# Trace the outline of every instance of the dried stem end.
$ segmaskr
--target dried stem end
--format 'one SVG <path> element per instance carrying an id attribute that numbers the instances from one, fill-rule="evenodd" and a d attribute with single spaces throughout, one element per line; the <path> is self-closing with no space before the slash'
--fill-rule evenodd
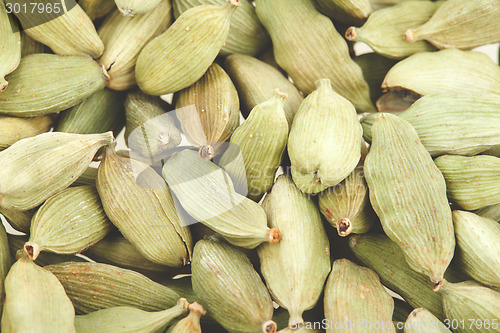
<path id="1" fill-rule="evenodd" d="M 356 31 L 356 27 L 349 27 L 346 31 L 345 36 L 347 40 L 352 41 L 356 41 L 357 35 Z"/>
<path id="2" fill-rule="evenodd" d="M 405 32 L 404 37 L 404 39 L 407 41 L 411 43 L 414 43 L 416 41 L 414 37 L 414 29 L 409 29 Z"/>
<path id="3" fill-rule="evenodd" d="M 274 321 L 270 320 L 265 322 L 264 322 L 262 326 L 262 332 L 265 333 L 275 333 L 277 330 L 277 325 Z"/>
<path id="4" fill-rule="evenodd" d="M 29 256 L 30 259 L 35 260 L 36 260 L 38 256 L 40 253 L 40 248 L 38 244 L 30 242 L 26 242 L 28 243 L 25 243 L 24 248 L 25 253 Z"/>
<path id="5" fill-rule="evenodd" d="M 443 285 L 445 281 L 445 279 L 442 279 L 442 280 L 435 284 L 433 288 L 434 293 L 435 292 L 438 292 L 441 288 Z"/>
<path id="6" fill-rule="evenodd" d="M 351 221 L 347 218 L 343 218 L 336 221 L 336 226 L 339 236 L 344 237 L 348 236 L 352 231 L 352 225 Z"/>
<path id="7" fill-rule="evenodd" d="M 272 228 L 268 230 L 266 234 L 266 239 L 267 237 L 268 242 L 273 244 L 279 242 L 281 235 L 280 231 L 276 228 Z"/>

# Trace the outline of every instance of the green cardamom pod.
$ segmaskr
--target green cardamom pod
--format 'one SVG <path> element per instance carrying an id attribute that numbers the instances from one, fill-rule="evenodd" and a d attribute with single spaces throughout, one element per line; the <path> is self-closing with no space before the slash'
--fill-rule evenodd
<path id="1" fill-rule="evenodd" d="M 190 216 L 219 234 L 234 245 L 252 249 L 264 242 L 277 243 L 281 237 L 278 229 L 268 227 L 266 214 L 260 205 L 236 192 L 230 177 L 224 170 L 208 160 L 201 158 L 197 152 L 190 150 L 184 150 L 173 155 L 163 166 L 163 176 L 182 206 Z"/>
<path id="2" fill-rule="evenodd" d="M 162 0 L 146 0 L 148 1 L 140 0 L 115 0 L 116 5 L 120 11 L 124 16 L 133 16 L 141 14 L 146 14 L 151 11 L 154 11 L 160 4 Z"/>
<path id="3" fill-rule="evenodd" d="M 329 79 L 322 79 L 317 82 L 317 89 L 304 99 L 294 119 L 290 132 L 288 142 L 288 153 L 290 158 L 292 177 L 299 189 L 306 193 L 316 193 L 338 184 L 343 180 L 354 170 L 360 159 L 361 153 L 362 128 L 358 120 L 355 108 L 350 102 L 335 92 L 332 87 Z"/>
<path id="4" fill-rule="evenodd" d="M 394 303 L 392 298 L 384 288 L 375 272 L 368 268 L 359 266 L 346 259 L 338 259 L 333 263 L 331 272 L 325 287 L 324 305 L 325 311 L 325 318 L 330 322 L 337 324 L 344 324 L 342 331 L 349 332 L 373 332 L 373 328 L 370 324 L 375 325 L 377 322 L 380 328 L 376 331 L 387 332 L 395 332 L 392 322 L 392 315 L 394 307 Z M 347 328 L 350 322 L 357 322 L 356 326 L 351 328 Z M 331 326 L 326 332 L 334 332 L 338 331 Z"/>
<path id="5" fill-rule="evenodd" d="M 89 17 L 92 20 L 106 16 L 110 12 L 115 8 L 115 0 L 79 0 L 79 4 Z"/>
<path id="6" fill-rule="evenodd" d="M 196 6 L 181 14 L 165 32 L 148 43 L 140 53 L 136 63 L 136 80 L 142 91 L 151 95 L 160 95 L 176 92 L 191 85 L 200 79 L 213 62 L 226 40 L 229 31 L 231 15 L 240 4 L 240 0 L 231 0 L 219 7 L 210 5 Z"/>
<path id="7" fill-rule="evenodd" d="M 44 53 L 48 53 L 48 48 L 43 44 L 36 41 L 23 31 L 21 33 L 21 57 L 23 58 L 26 56 L 33 54 Z"/>
<path id="8" fill-rule="evenodd" d="M 403 325 L 406 320 L 409 314 L 414 310 L 412 306 L 411 306 L 403 300 L 393 297 L 394 305 L 394 311 L 392 316 L 393 320 L 393 322 L 401 322 Z"/>
<path id="9" fill-rule="evenodd" d="M 12 15 L 13 14 L 8 14 L 3 0 L 0 3 L 0 81 L 0 92 L 4 91 L 7 87 L 8 83 L 5 79 L 6 75 L 14 71 L 19 65 L 21 58 L 21 38 L 17 23 Z M 17 29 L 17 31 L 13 30 Z"/>
<path id="10" fill-rule="evenodd" d="M 201 316 L 206 314 L 206 312 L 200 304 L 195 302 L 191 304 L 190 303 L 189 308 L 190 312 L 188 316 L 182 319 L 176 323 L 168 329 L 167 333 L 200 333 L 202 332 L 200 324 L 200 320 Z"/>
<path id="11" fill-rule="evenodd" d="M 448 197 L 453 203 L 466 210 L 473 210 L 500 203 L 500 158 L 486 155 L 482 155 L 470 157 L 450 155 L 444 155 L 436 158 L 435 163 L 445 178 Z"/>
<path id="12" fill-rule="evenodd" d="M 12 74 L 8 75 L 9 88 L 0 94 L 0 114 L 21 117 L 30 117 L 59 112 L 78 104 L 98 90 L 104 88 L 106 79 L 103 69 L 94 61 L 86 57 L 67 57 L 50 54 L 32 54 L 21 59 L 19 67 Z"/>
<path id="13" fill-rule="evenodd" d="M 358 22 L 363 22 L 366 18 L 370 16 L 372 12 L 372 8 L 370 0 L 314 0 L 315 3 L 318 10 L 337 22 L 347 23 L 348 24 Z"/>
<path id="14" fill-rule="evenodd" d="M 55 132 L 41 134 L 31 138 L 24 139 L 15 143 L 4 151 L 0 152 L 0 194 L 0 206 L 6 209 L 29 210 L 43 203 L 46 199 L 70 186 L 85 170 L 92 160 L 97 151 L 102 147 L 111 144 L 114 140 L 111 132 L 100 134 L 74 134 Z"/>
<path id="15" fill-rule="evenodd" d="M 52 127 L 53 119 L 49 116 L 43 116 L 27 118 L 10 117 L 6 116 L 0 116 L 0 150 L 7 148 L 16 142 L 22 139 L 32 137 L 49 131 Z"/>
<path id="16" fill-rule="evenodd" d="M 486 217 L 494 220 L 498 222 L 500 222 L 500 203 L 493 205 L 482 208 L 475 212 L 477 214 L 483 217 Z M 1 209 L 0 212 L 1 214 Z"/>
<path id="17" fill-rule="evenodd" d="M 378 54 L 374 52 L 370 53 L 366 53 L 362 55 L 358 56 L 353 59 L 358 65 L 362 70 L 363 76 L 369 87 L 371 101 L 375 103 L 383 94 L 381 87 L 381 85 L 387 73 L 397 62 L 397 61 L 393 59 L 389 59 Z"/>
<path id="18" fill-rule="evenodd" d="M 2 224 L 0 227 L 0 314 L 2 311 L 4 300 L 4 282 L 8 273 L 12 263 L 8 237 L 4 226 Z"/>
<path id="19" fill-rule="evenodd" d="M 276 323 L 272 321 L 273 307 L 271 298 L 259 275 L 254 269 L 250 261 L 243 252 L 227 244 L 211 240 L 201 240 L 196 243 L 193 253 L 192 272 L 193 289 L 200 298 L 201 303 L 207 311 L 207 313 L 220 323 L 227 331 L 238 333 L 251 333 L 255 332 L 270 333 L 276 332 Z"/>
<path id="20" fill-rule="evenodd" d="M 410 313 L 407 319 L 404 324 L 404 333 L 451 333 L 451 331 L 436 317 L 430 312 L 424 308 L 417 308 Z"/>
<path id="21" fill-rule="evenodd" d="M 376 117 L 372 130 L 372 143 L 364 165 L 364 170 L 372 205 L 382 224 L 384 231 L 403 251 L 410 267 L 420 273 L 428 275 L 431 281 L 437 284 L 441 282 L 445 271 L 453 257 L 455 242 L 451 212 L 446 195 L 446 186 L 445 179 L 420 141 L 417 132 L 408 122 L 392 114 L 383 113 Z"/>
<path id="22" fill-rule="evenodd" d="M 97 168 L 90 166 L 75 180 L 75 182 L 71 185 L 74 186 L 81 186 L 90 185 L 95 186 L 97 175 Z"/>
<path id="23" fill-rule="evenodd" d="M 368 112 L 375 111 L 374 107 L 370 100 L 369 88 L 358 65 L 350 58 L 347 45 L 345 41 L 336 30 L 330 19 L 318 12 L 315 7 L 313 1 L 307 0 L 298 0 L 291 2 L 287 0 L 256 0 L 256 7 L 257 15 L 271 36 L 277 63 L 288 73 L 297 87 L 306 95 L 315 90 L 315 83 L 320 79 L 329 78 L 335 91 L 352 102 L 355 107 L 361 112 Z"/>
<path id="24" fill-rule="evenodd" d="M 11 227 L 18 231 L 25 233 L 29 233 L 30 228 L 31 224 L 31 220 L 36 210 L 20 211 L 10 209 L 6 209 L 0 206 L 0 213 L 7 221 Z M 23 247 L 21 245 L 17 250 Z"/>
<path id="25" fill-rule="evenodd" d="M 398 88 L 394 88 L 383 94 L 376 102 L 376 107 L 379 112 L 388 112 L 392 113 L 401 112 L 407 110 L 415 101 L 422 96 L 409 90 Z"/>

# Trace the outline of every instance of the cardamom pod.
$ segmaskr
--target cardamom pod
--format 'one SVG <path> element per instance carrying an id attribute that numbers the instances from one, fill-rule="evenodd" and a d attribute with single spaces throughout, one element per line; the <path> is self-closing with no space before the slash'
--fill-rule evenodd
<path id="1" fill-rule="evenodd" d="M 3 308 L 4 300 L 4 282 L 12 264 L 11 255 L 9 245 L 8 237 L 4 226 L 0 224 L 0 314 Z"/>
<path id="2" fill-rule="evenodd" d="M 118 156 L 112 147 L 107 147 L 104 157 L 99 166 L 96 184 L 105 211 L 110 220 L 131 243 L 149 260 L 155 263 L 175 267 L 181 267 L 190 261 L 192 242 L 190 233 L 175 205 L 169 189 L 160 175 L 150 166 L 135 160 Z"/>
<path id="3" fill-rule="evenodd" d="M 77 178 L 83 173 L 92 160 L 97 151 L 102 147 L 111 144 L 114 140 L 111 132 L 100 134 L 74 134 L 55 132 L 41 134 L 31 138 L 27 138 L 17 142 L 0 153 L 0 165 L 4 166 L 0 170 L 0 204 L 4 209 L 29 210 L 41 204 L 51 196 L 67 188 Z"/>
<path id="4" fill-rule="evenodd" d="M 494 220 L 498 222 L 500 222 L 500 203 L 494 205 L 488 206 L 478 210 L 475 213 L 483 217 L 486 217 Z M 1 209 L 0 212 L 1 214 Z"/>
<path id="5" fill-rule="evenodd" d="M 334 90 L 353 103 L 357 110 L 361 112 L 368 112 L 375 111 L 374 107 L 370 100 L 369 88 L 358 65 L 350 58 L 347 45 L 345 41 L 336 30 L 329 18 L 319 13 L 314 6 L 313 0 L 299 0 L 291 2 L 287 0 L 256 0 L 256 7 L 257 15 L 270 34 L 273 44 L 276 61 L 290 76 L 298 89 L 307 95 L 314 91 L 316 81 L 323 78 L 328 78 L 332 83 Z"/>
<path id="6" fill-rule="evenodd" d="M 237 333 L 254 332 L 272 333 L 276 332 L 276 323 L 272 321 L 273 307 L 271 298 L 259 275 L 254 269 L 250 261 L 243 252 L 229 245 L 212 240 L 201 240 L 196 243 L 193 253 L 192 274 L 193 291 L 200 297 L 201 303 L 210 315 L 222 325 L 228 331 Z"/>
<path id="7" fill-rule="evenodd" d="M 370 16 L 372 12 L 372 8 L 370 0 L 315 0 L 316 6 L 320 12 L 326 15 L 335 21 L 349 24 L 356 22 L 363 22 L 366 18 Z"/>
<path id="8" fill-rule="evenodd" d="M 495 0 L 469 1 L 467 0 L 452 0 L 444 2 L 442 8 L 438 9 L 432 17 L 426 22 L 420 26 L 409 29 L 404 35 L 405 40 L 412 42 L 424 40 L 428 41 L 440 49 L 447 48 L 470 49 L 487 44 L 495 43 L 500 41 L 500 30 L 497 25 L 500 12 L 500 3 Z"/>
<path id="9" fill-rule="evenodd" d="M 362 128 L 358 120 L 354 106 L 347 100 L 334 91 L 329 79 L 322 79 L 317 82 L 317 89 L 305 98 L 295 116 L 290 132 L 288 142 L 288 153 L 290 158 L 292 177 L 299 189 L 306 193 L 316 193 L 338 184 L 343 180 L 354 170 L 360 159 L 361 151 Z"/>
<path id="10" fill-rule="evenodd" d="M 387 332 L 395 332 L 392 322 L 392 315 L 394 307 L 394 303 L 392 298 L 383 287 L 376 273 L 369 268 L 361 267 L 346 259 L 338 259 L 333 263 L 331 272 L 325 287 L 324 305 L 325 311 L 325 317 L 328 321 L 337 324 L 343 324 L 342 331 L 349 332 L 373 332 L 373 324 L 378 323 L 379 329 L 376 331 Z M 334 332 L 338 330 L 333 327 L 329 327 L 326 332 Z M 348 329 L 350 322 L 357 322 L 356 326 Z"/>
<path id="11" fill-rule="evenodd" d="M 50 54 L 32 54 L 21 59 L 20 65 L 13 74 L 8 75 L 9 88 L 0 94 L 0 114 L 21 117 L 30 117 L 59 112 L 78 104 L 91 95 L 104 87 L 106 79 L 105 74 L 100 66 L 91 59 L 84 57 L 66 57 Z"/>
<path id="12" fill-rule="evenodd" d="M 150 0 L 146 1 L 142 0 L 115 0 L 116 5 L 120 11 L 124 16 L 133 16 L 141 14 L 145 14 L 156 9 L 160 4 L 162 0 Z"/>
<path id="13" fill-rule="evenodd" d="M 36 41 L 23 31 L 21 33 L 21 57 L 23 58 L 26 56 L 33 54 L 44 53 L 48 53 L 48 48 L 43 44 Z"/>
<path id="14" fill-rule="evenodd" d="M 377 110 L 380 112 L 388 112 L 392 113 L 405 111 L 407 109 L 418 99 L 422 96 L 421 95 L 405 89 L 399 88 L 390 89 L 386 94 L 383 94 L 376 102 Z"/>
<path id="15" fill-rule="evenodd" d="M 173 155 L 163 166 L 163 176 L 182 206 L 191 217 L 218 233 L 233 245 L 252 249 L 264 242 L 277 243 L 281 237 L 278 229 L 268 227 L 266 214 L 260 205 L 236 192 L 230 177 L 224 170 L 208 160 L 201 158 L 197 152 L 190 150 L 184 150 Z"/>
<path id="16" fill-rule="evenodd" d="M 148 312 L 132 307 L 113 307 L 96 311 L 85 315 L 79 315 L 75 317 L 75 328 L 78 333 L 110 333 L 108 332 L 121 333 L 131 332 L 138 333 L 148 333 L 163 332 L 172 320 L 186 312 L 189 304 L 185 298 L 180 298 L 176 305 L 168 309 L 156 312 Z"/>
<path id="17" fill-rule="evenodd" d="M 43 116 L 28 118 L 20 118 L 16 117 L 0 116 L 0 150 L 7 148 L 16 142 L 22 139 L 35 136 L 47 132 L 51 129 L 53 120 L 50 116 Z"/>
<path id="18" fill-rule="evenodd" d="M 241 1 L 238 10 L 234 13 L 232 17 L 228 36 L 224 45 L 220 51 L 220 56 L 227 56 L 231 54 L 241 54 L 255 56 L 261 53 L 270 43 L 270 39 L 265 29 L 260 22 L 255 11 L 255 8 L 250 1 Z M 177 18 L 184 12 L 190 8 L 206 4 L 219 6 L 225 4 L 228 0 L 173 0 L 174 17 Z"/>
<path id="19" fill-rule="evenodd" d="M 190 311 L 188 316 L 181 320 L 176 323 L 168 329 L 167 333 L 200 333 L 202 332 L 200 324 L 200 320 L 201 316 L 206 314 L 206 312 L 200 304 L 196 302 L 189 305 L 189 309 Z"/>
<path id="20" fill-rule="evenodd" d="M 5 280 L 5 291 L 6 295 L 1 322 L 1 332 L 75 332 L 74 321 L 75 314 L 73 306 L 62 285 L 53 274 L 37 265 L 27 258 L 20 258 L 17 262 L 13 264 Z"/>
<path id="21" fill-rule="evenodd" d="M 90 166 L 75 180 L 75 182 L 71 185 L 74 186 L 81 186 L 90 185 L 95 186 L 97 175 L 97 168 Z"/>
<path id="22" fill-rule="evenodd" d="M 447 192 L 449 199 L 460 207 L 467 210 L 473 210 L 500 203 L 500 158 L 492 156 L 482 155 L 470 157 L 449 155 L 445 155 L 438 157 L 435 161 L 436 165 L 442 173 L 446 181 Z"/>
<path id="23" fill-rule="evenodd" d="M 359 29 L 353 26 L 346 30 L 346 35 L 347 40 L 355 42 L 363 42 L 370 46 L 374 51 L 385 57 L 397 59 L 406 57 L 415 53 L 436 50 L 433 46 L 425 41 L 421 41 L 414 43 L 408 43 L 402 37 L 408 28 L 417 28 L 429 20 L 436 10 L 440 6 L 441 2 L 403 1 L 397 5 L 375 11 L 371 14 L 366 22 Z"/>
<path id="24" fill-rule="evenodd" d="M 135 84 L 135 65 L 140 52 L 149 41 L 166 30 L 172 22 L 171 3 L 167 0 L 162 0 L 158 5 L 156 9 L 142 15 L 134 16 L 124 16 L 118 9 L 108 16 L 99 28 L 98 33 L 105 46 L 104 52 L 98 62 L 103 65 L 110 77 L 107 83 L 108 87 L 115 90 L 126 90 L 132 88 Z"/>
<path id="25" fill-rule="evenodd" d="M 79 4 L 89 17 L 92 20 L 106 16 L 110 12 L 115 8 L 115 0 L 79 0 Z"/>
<path id="26" fill-rule="evenodd" d="M 394 311 L 392 316 L 393 320 L 393 322 L 401 322 L 403 325 L 406 320 L 409 314 L 413 311 L 413 307 L 411 306 L 403 300 L 402 299 L 393 297 L 394 305 Z"/>
<path id="27" fill-rule="evenodd" d="M 14 71 L 19 65 L 21 57 L 21 39 L 17 24 L 13 16 L 8 14 L 4 2 L 0 0 L 0 51 L 1 49 L 0 58 L 0 92 L 4 91 L 7 87 L 8 83 L 5 79 L 6 75 Z"/>
<path id="28" fill-rule="evenodd" d="M 0 206 L 0 213 L 7 221 L 11 227 L 18 231 L 25 233 L 29 233 L 30 228 L 31 224 L 31 220 L 36 210 L 20 211 L 10 209 L 6 209 Z M 23 247 L 21 245 L 17 250 Z"/>
<path id="29" fill-rule="evenodd" d="M 62 1 L 57 8 L 48 0 L 44 0 L 39 3 L 52 7 L 53 10 L 37 11 L 35 15 L 29 10 L 22 10 L 15 13 L 21 24 L 25 33 L 33 39 L 50 47 L 54 53 L 64 56 L 72 55 L 75 56 L 89 56 L 92 58 L 97 58 L 103 53 L 104 49 L 103 43 L 99 37 L 92 21 L 81 7 L 73 1 Z M 33 8 L 30 5 L 30 0 L 19 0 L 18 2 L 22 8 Z"/>
<path id="30" fill-rule="evenodd" d="M 240 0 L 231 0 L 219 7 L 208 5 L 194 7 L 181 14 L 165 32 L 152 40 L 143 48 L 136 62 L 136 80 L 142 91 L 151 95 L 160 95 L 176 92 L 191 85 L 200 79 L 213 62 L 223 45 L 229 32 L 231 15 L 240 4 Z"/>
<path id="31" fill-rule="evenodd" d="M 420 141 L 417 132 L 408 122 L 392 114 L 383 113 L 376 117 L 372 130 L 372 143 L 364 165 L 364 170 L 372 205 L 382 224 L 384 231 L 403 251 L 410 267 L 420 273 L 428 275 L 431 281 L 437 284 L 441 282 L 445 271 L 453 257 L 455 242 L 451 212 L 446 195 L 446 186 L 445 179 Z"/>
<path id="32" fill-rule="evenodd" d="M 370 93 L 370 97 L 371 101 L 375 103 L 383 94 L 381 87 L 381 85 L 387 73 L 397 62 L 397 61 L 393 59 L 389 59 L 378 54 L 374 52 L 370 53 L 366 53 L 356 57 L 352 60 L 358 64 L 362 70 L 363 76 L 369 87 Z"/>
<path id="33" fill-rule="evenodd" d="M 411 312 L 404 324 L 404 333 L 451 333 L 451 331 L 436 317 L 430 312 L 424 308 L 417 308 Z"/>

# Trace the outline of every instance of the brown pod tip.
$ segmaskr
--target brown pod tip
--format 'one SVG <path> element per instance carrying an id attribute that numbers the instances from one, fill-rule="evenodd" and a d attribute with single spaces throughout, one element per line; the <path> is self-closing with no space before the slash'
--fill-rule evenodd
<path id="1" fill-rule="evenodd" d="M 344 237 L 348 236 L 352 231 L 352 225 L 351 221 L 347 218 L 342 218 L 337 221 L 336 222 L 336 226 L 339 236 Z"/>
<path id="2" fill-rule="evenodd" d="M 411 43 L 413 43 L 417 40 L 414 38 L 414 34 L 415 30 L 413 29 L 409 29 L 405 32 L 404 37 L 404 39 L 407 41 Z"/>
<path id="3" fill-rule="evenodd" d="M 190 304 L 187 300 L 186 298 L 180 298 L 177 302 L 178 305 L 182 305 L 184 313 L 186 311 L 187 311 L 190 305 Z"/>
<path id="4" fill-rule="evenodd" d="M 262 326 L 262 332 L 265 333 L 275 333 L 277 330 L 277 325 L 274 321 L 270 320 L 265 322 L 264 322 Z"/>
<path id="5" fill-rule="evenodd" d="M 210 145 L 205 145 L 199 148 L 199 155 L 201 158 L 211 160 L 215 156 L 215 152 L 213 147 Z"/>
<path id="6" fill-rule="evenodd" d="M 196 302 L 193 302 L 193 303 L 189 305 L 189 309 L 191 312 L 199 314 L 200 316 L 205 315 L 206 315 L 206 311 L 202 306 L 202 305 Z"/>
<path id="7" fill-rule="evenodd" d="M 239 7 L 241 5 L 240 0 L 229 0 L 229 2 L 232 6 Z"/>
<path id="8" fill-rule="evenodd" d="M 356 33 L 357 28 L 352 26 L 346 30 L 345 36 L 347 40 L 352 41 L 356 41 L 357 35 L 357 31 Z"/>
<path id="9" fill-rule="evenodd" d="M 438 283 L 437 283 L 434 285 L 433 290 L 434 292 L 438 292 L 441 288 L 443 285 L 445 281 L 445 279 L 440 280 Z"/>
<path id="10" fill-rule="evenodd" d="M 28 255 L 30 259 L 35 260 L 36 260 L 38 256 L 40 253 L 40 248 L 38 244 L 30 242 L 26 242 L 24 246 L 24 250 L 27 255 Z"/>
<path id="11" fill-rule="evenodd" d="M 277 87 L 274 91 L 274 93 L 278 96 L 283 100 L 287 99 L 288 98 L 288 94 L 282 91 L 278 88 Z"/>
<path id="12" fill-rule="evenodd" d="M 0 92 L 4 91 L 8 86 L 8 82 L 3 79 L 0 79 Z"/>
<path id="13" fill-rule="evenodd" d="M 280 231 L 276 228 L 272 228 L 268 230 L 266 234 L 266 237 L 269 243 L 276 243 L 280 241 L 281 235 Z"/>

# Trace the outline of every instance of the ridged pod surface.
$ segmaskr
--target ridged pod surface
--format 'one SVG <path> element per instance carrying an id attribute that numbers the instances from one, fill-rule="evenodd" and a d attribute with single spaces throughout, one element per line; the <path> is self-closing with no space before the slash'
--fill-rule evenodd
<path id="1" fill-rule="evenodd" d="M 335 324 L 340 323 L 344 324 L 342 331 L 346 332 L 363 333 L 369 333 L 373 332 L 373 328 L 367 324 L 379 323 L 379 328 L 375 331 L 382 332 L 396 332 L 393 326 L 387 327 L 387 323 L 391 322 L 394 307 L 394 303 L 392 298 L 384 288 L 375 272 L 368 268 L 359 266 L 346 259 L 338 259 L 333 263 L 331 272 L 325 287 L 324 305 L 325 311 L 325 318 Z M 327 333 L 338 331 L 332 327 L 326 330 Z M 349 327 L 351 322 L 362 323 L 353 327 Z"/>
<path id="2" fill-rule="evenodd" d="M 8 14 L 3 0 L 0 3 L 0 93 L 8 87 L 8 83 L 5 79 L 6 75 L 14 71 L 19 65 L 21 57 L 21 40 L 20 31 L 12 31 L 18 28 L 14 18 L 12 14 Z"/>
<path id="3" fill-rule="evenodd" d="M 91 95 L 105 86 L 106 78 L 104 71 L 96 62 L 86 57 L 66 57 L 50 54 L 34 54 L 22 58 L 19 66 L 13 74 L 8 75 L 9 87 L 0 96 L 0 114 L 21 117 L 30 117 L 59 112 L 78 104 Z"/>
<path id="4" fill-rule="evenodd" d="M 369 86 L 370 92 L 370 97 L 372 102 L 376 102 L 378 98 L 382 97 L 383 91 L 382 93 L 381 85 L 387 73 L 397 62 L 397 60 L 389 59 L 378 54 L 374 52 L 370 53 L 366 53 L 356 57 L 353 60 L 359 65 L 362 70 L 363 74 L 365 80 Z"/>
<path id="5" fill-rule="evenodd" d="M 466 210 L 473 210 L 500 203 L 500 158 L 486 155 L 482 155 L 470 157 L 450 155 L 444 155 L 434 160 L 437 166 L 443 174 L 446 181 L 448 195 L 449 199 L 460 207 Z"/>
<path id="6" fill-rule="evenodd" d="M 363 22 L 372 12 L 371 0 L 315 0 L 316 6 L 318 10 L 334 20 L 346 23 Z"/>
<path id="7" fill-rule="evenodd" d="M 189 305 L 189 309 L 190 311 L 188 316 L 182 319 L 170 327 L 166 333 L 203 333 L 200 325 L 200 320 L 201 316 L 206 314 L 206 312 L 200 304 L 196 302 Z"/>
<path id="8" fill-rule="evenodd" d="M 29 210 L 43 203 L 46 199 L 68 187 L 77 178 L 84 172 L 96 153 L 101 147 L 111 144 L 114 140 L 111 132 L 100 134 L 88 134 L 84 135 L 55 132 L 49 132 L 19 141 L 0 153 L 0 195 L 0 206 L 6 209 Z"/>
<path id="9" fill-rule="evenodd" d="M 267 214 L 270 227 L 278 228 L 284 236 L 278 244 L 264 244 L 258 248 L 262 274 L 273 299 L 290 313 L 289 326 L 303 322 L 302 313 L 314 307 L 318 301 L 330 269 L 330 246 L 320 216 L 313 201 L 300 191 L 289 177 L 282 175 L 276 181 L 270 193 L 266 196 L 262 205 Z"/>
<path id="10" fill-rule="evenodd" d="M 7 148 L 16 142 L 22 139 L 35 136 L 47 132 L 51 129 L 53 120 L 50 116 L 43 116 L 27 118 L 10 117 L 6 116 L 0 116 L 0 150 Z"/>
<path id="11" fill-rule="evenodd" d="M 475 213 L 483 217 L 491 218 L 492 219 L 498 222 L 500 222 L 500 203 L 494 205 L 488 206 L 478 210 Z"/>
<path id="12" fill-rule="evenodd" d="M 219 7 L 209 5 L 197 6 L 186 11 L 162 34 L 155 38 L 146 45 L 140 53 L 136 63 L 136 79 L 141 90 L 150 95 L 160 95 L 176 92 L 191 85 L 200 79 L 213 62 L 226 40 L 229 31 L 231 16 L 235 9 L 240 5 L 239 0 L 232 0 Z"/>
<path id="13" fill-rule="evenodd" d="M 403 1 L 398 5 L 378 10 L 371 14 L 365 24 L 359 28 L 351 27 L 346 31 L 346 38 L 350 41 L 366 43 L 376 52 L 386 57 L 398 59 L 420 52 L 436 50 L 433 46 L 425 41 L 420 41 L 416 43 L 409 43 L 402 38 L 407 29 L 417 27 L 428 21 L 439 6 L 440 2 L 422 1 Z"/>
<path id="14" fill-rule="evenodd" d="M 0 206 L 0 212 L 7 221 L 15 230 L 28 234 L 30 229 L 32 216 L 33 216 L 36 210 L 21 211 L 6 209 Z M 21 246 L 19 249 L 23 247 Z"/>
<path id="15" fill-rule="evenodd" d="M 254 269 L 250 261 L 243 252 L 229 245 L 213 240 L 200 240 L 196 244 L 194 249 L 192 267 L 192 280 L 194 292 L 200 297 L 201 302 L 208 314 L 216 320 L 228 331 L 238 333 L 253 333 L 257 332 L 268 333 L 276 333 L 276 323 L 272 322 L 273 307 L 271 298 L 259 275 Z"/>
<path id="16" fill-rule="evenodd" d="M 116 5 L 120 11 L 124 16 L 133 16 L 141 14 L 145 14 L 156 9 L 160 4 L 162 0 L 115 0 Z"/>
<path id="17" fill-rule="evenodd" d="M 110 12 L 115 8 L 115 0 L 79 0 L 79 4 L 89 17 L 92 20 L 106 16 Z"/>
<path id="18" fill-rule="evenodd" d="M 500 28 L 498 18 L 500 14 L 500 3 L 496 0 L 482 0 L 478 1 L 462 0 L 445 1 L 445 2 L 425 24 L 407 31 L 404 36 L 408 41 L 412 42 L 424 40 L 428 41 L 440 49 L 445 48 L 471 49 L 482 45 L 500 42 Z"/>
<path id="19" fill-rule="evenodd" d="M 451 331 L 436 317 L 430 312 L 424 308 L 417 308 L 411 312 L 404 324 L 404 333 L 451 333 Z"/>
<path id="20" fill-rule="evenodd" d="M 303 101 L 294 119 L 290 132 L 288 142 L 288 153 L 290 157 L 292 176 L 294 181 L 301 190 L 306 193 L 316 193 L 339 183 L 349 175 L 355 168 L 361 156 L 362 129 L 357 117 L 355 109 L 351 103 L 334 91 L 328 79 L 322 79 L 317 82 L 317 89 Z"/>
<path id="21" fill-rule="evenodd" d="M 5 279 L 11 267 L 12 263 L 11 255 L 9 245 L 9 240 L 4 226 L 2 225 L 0 228 L 0 296 L 0 313 L 3 308 L 5 292 L 4 289 L 4 285 Z"/>
<path id="22" fill-rule="evenodd" d="M 244 0 L 239 2 L 241 5 L 232 17 L 229 32 L 225 44 L 220 51 L 220 55 L 225 56 L 232 54 L 241 54 L 255 56 L 261 53 L 270 43 L 269 37 L 265 29 L 260 22 L 255 12 L 255 8 L 250 1 Z M 225 4 L 228 0 L 173 0 L 174 17 L 177 18 L 184 12 L 190 8 L 206 4 L 219 6 Z"/>
<path id="23" fill-rule="evenodd" d="M 270 34 L 273 44 L 276 61 L 290 76 L 297 87 L 306 95 L 315 90 L 315 84 L 318 79 L 329 78 L 335 91 L 352 102 L 358 111 L 365 112 L 375 111 L 369 95 L 369 88 L 358 65 L 351 60 L 346 42 L 338 33 L 330 20 L 318 12 L 314 6 L 313 0 L 299 0 L 291 2 L 287 0 L 256 0 L 256 8 L 259 18 Z"/>
<path id="24" fill-rule="evenodd" d="M 455 246 L 455 242 L 451 212 L 446 195 L 446 184 L 443 176 L 420 141 L 417 132 L 409 123 L 394 115 L 382 113 L 375 120 L 372 130 L 373 138 L 370 150 L 365 160 L 364 170 L 372 205 L 380 219 L 385 232 L 403 251 L 410 267 L 421 273 L 428 275 L 432 282 L 437 283 L 441 282 L 445 271 L 452 259 Z"/>

